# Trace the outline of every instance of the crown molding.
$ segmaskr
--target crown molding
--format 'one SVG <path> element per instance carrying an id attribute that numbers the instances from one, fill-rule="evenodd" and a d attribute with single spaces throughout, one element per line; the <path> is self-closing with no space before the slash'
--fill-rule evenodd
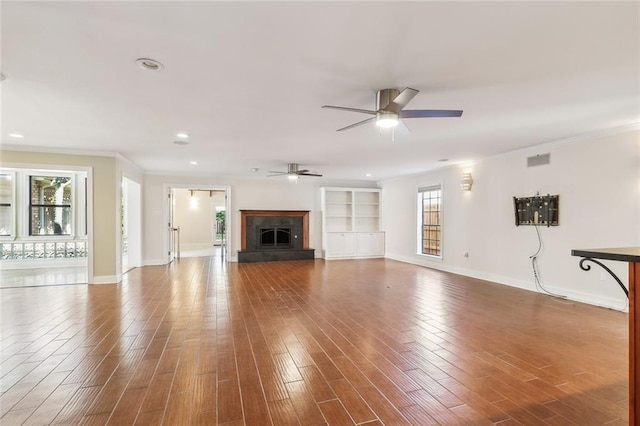
<path id="1" fill-rule="evenodd" d="M 596 130 L 561 139 L 543 142 L 503 152 L 469 161 L 456 161 L 442 165 L 434 165 L 434 167 L 425 169 L 422 171 L 403 175 L 399 175 L 384 179 L 379 182 L 381 184 L 386 181 L 407 177 L 442 171 L 454 168 L 458 169 L 460 168 L 492 159 L 513 155 L 538 149 L 546 150 L 558 146 L 572 144 L 630 132 L 640 130 L 640 122 L 635 122 L 629 124 Z"/>
<path id="2" fill-rule="evenodd" d="M 0 146 L 0 150 L 5 151 L 39 152 L 43 153 L 76 155 L 104 157 L 112 157 L 116 158 L 119 154 L 117 152 L 107 151 L 78 150 L 74 149 L 56 148 L 37 146 L 28 146 L 16 144 L 3 144 Z"/>
<path id="3" fill-rule="evenodd" d="M 128 158 L 118 152 L 89 150 L 81 150 L 58 148 L 53 148 L 37 146 L 27 146 L 15 144 L 2 144 L 0 147 L 0 151 L 11 151 L 36 152 L 54 154 L 79 155 L 80 156 L 107 157 L 115 158 L 126 163 L 130 166 L 136 169 L 139 173 L 144 174 L 145 170 Z"/>

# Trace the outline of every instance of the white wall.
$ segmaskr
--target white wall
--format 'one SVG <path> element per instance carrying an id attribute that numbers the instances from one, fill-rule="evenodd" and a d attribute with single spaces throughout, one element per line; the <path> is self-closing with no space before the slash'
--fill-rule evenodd
<path id="1" fill-rule="evenodd" d="M 203 248 L 208 246 L 212 247 L 214 243 L 214 223 L 215 209 L 213 203 L 213 197 L 210 196 L 208 191 L 193 191 L 192 195 L 188 189 L 174 189 L 174 226 L 180 226 L 180 238 L 181 250 L 185 250 Z"/>
<path id="2" fill-rule="evenodd" d="M 296 183 L 289 182 L 286 177 L 276 178 L 261 178 L 240 180 L 200 177 L 190 177 L 146 175 L 144 181 L 144 210 L 145 214 L 144 233 L 144 264 L 166 264 L 166 256 L 163 251 L 163 237 L 167 228 L 163 218 L 166 196 L 163 192 L 163 186 L 177 185 L 181 187 L 185 185 L 199 186 L 230 186 L 231 207 L 227 214 L 231 224 L 228 230 L 229 260 L 237 262 L 237 252 L 240 247 L 240 210 L 264 209 L 269 210 L 310 210 L 310 247 L 316 249 L 316 257 L 320 256 L 322 247 L 321 226 L 320 186 L 342 186 L 375 187 L 375 182 L 353 181 L 334 181 L 326 179 L 302 178 Z"/>
<path id="3" fill-rule="evenodd" d="M 570 256 L 571 249 L 605 247 L 640 246 L 640 136 L 637 131 L 548 144 L 492 157 L 469 167 L 451 167 L 424 174 L 383 181 L 383 228 L 386 232 L 386 257 L 534 290 L 534 282 L 529 256 L 536 251 L 539 243 L 533 226 L 515 227 L 512 197 L 530 196 L 535 191 L 545 194 L 559 194 L 559 227 L 539 227 L 543 241 L 543 249 L 538 259 L 542 282 L 547 289 L 586 302 L 621 309 L 625 307 L 625 295 L 608 275 L 602 281 L 599 266 L 586 273 L 578 268 L 579 258 Z M 434 260 L 417 254 L 417 187 L 439 183 L 443 184 L 443 260 Z M 550 165 L 526 168 L 526 157 L 544 153 L 551 153 Z M 459 184 L 461 173 L 471 171 L 474 181 L 472 192 L 463 193 Z M 627 265 L 621 262 L 606 262 L 627 285 Z"/>
<path id="4" fill-rule="evenodd" d="M 118 281 L 118 269 L 121 262 L 121 253 L 116 243 L 120 238 L 120 231 L 117 225 L 120 221 L 119 214 L 120 205 L 119 191 L 120 179 L 116 177 L 116 158 L 105 156 L 94 156 L 59 153 L 28 151 L 16 151 L 0 150 L 0 156 L 1 160 L 0 165 L 8 166 L 31 167 L 41 166 L 45 168 L 87 169 L 92 183 L 88 196 L 94 199 L 88 200 L 92 214 L 89 220 L 89 234 L 88 278 L 90 283 L 113 283 Z"/>

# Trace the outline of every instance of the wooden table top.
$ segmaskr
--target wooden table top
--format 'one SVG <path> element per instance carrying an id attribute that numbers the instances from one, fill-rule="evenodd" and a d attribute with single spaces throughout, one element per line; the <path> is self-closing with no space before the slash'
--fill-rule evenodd
<path id="1" fill-rule="evenodd" d="M 574 256 L 596 258 L 600 259 L 621 261 L 630 262 L 640 262 L 640 247 L 618 247 L 614 248 L 605 248 L 583 249 L 572 249 L 571 254 Z"/>

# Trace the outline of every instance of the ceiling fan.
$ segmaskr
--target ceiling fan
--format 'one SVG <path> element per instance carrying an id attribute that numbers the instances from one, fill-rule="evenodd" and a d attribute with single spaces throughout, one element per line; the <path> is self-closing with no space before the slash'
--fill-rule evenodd
<path id="1" fill-rule="evenodd" d="M 382 128 L 390 128 L 400 125 L 408 131 L 400 119 L 411 118 L 457 117 L 461 117 L 463 110 L 406 110 L 402 109 L 420 92 L 418 90 L 407 87 L 401 92 L 396 89 L 383 89 L 378 91 L 376 95 L 376 110 L 370 110 L 346 107 L 327 105 L 321 107 L 369 114 L 374 116 L 361 121 L 339 129 L 336 131 L 344 131 L 375 120 L 376 125 Z"/>
<path id="2" fill-rule="evenodd" d="M 284 172 L 274 171 L 269 171 L 273 175 L 268 175 L 268 177 L 286 175 L 291 180 L 297 180 L 301 176 L 322 177 L 322 174 L 313 173 L 306 169 L 299 169 L 299 165 L 296 163 L 288 163 L 288 171 Z"/>

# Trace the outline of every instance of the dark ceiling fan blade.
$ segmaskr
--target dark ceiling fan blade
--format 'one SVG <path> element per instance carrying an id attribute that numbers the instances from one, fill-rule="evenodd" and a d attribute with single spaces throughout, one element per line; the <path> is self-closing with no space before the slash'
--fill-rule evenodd
<path id="1" fill-rule="evenodd" d="M 376 117 L 372 117 L 364 120 L 350 125 L 339 129 L 336 130 L 338 131 L 342 131 L 350 129 L 354 127 L 356 127 L 371 121 L 375 120 Z"/>
<path id="2" fill-rule="evenodd" d="M 299 175 L 304 176 L 323 177 L 322 176 L 324 175 L 315 173 L 311 173 L 305 172 L 307 173 L 298 173 Z"/>
<path id="3" fill-rule="evenodd" d="M 458 117 L 462 116 L 463 110 L 404 110 L 399 113 L 400 118 L 418 118 L 441 117 Z"/>
<path id="4" fill-rule="evenodd" d="M 394 98 L 392 102 L 400 107 L 400 109 L 404 108 L 419 92 L 418 90 L 407 87 Z"/>
<path id="5" fill-rule="evenodd" d="M 295 173 L 302 174 L 309 172 L 310 170 L 307 169 L 303 169 L 301 170 L 297 170 L 297 172 Z"/>
<path id="6" fill-rule="evenodd" d="M 374 115 L 378 112 L 375 111 L 362 109 L 346 107 L 327 105 L 323 105 L 322 108 L 336 109 L 341 110 L 355 112 L 369 114 Z"/>

